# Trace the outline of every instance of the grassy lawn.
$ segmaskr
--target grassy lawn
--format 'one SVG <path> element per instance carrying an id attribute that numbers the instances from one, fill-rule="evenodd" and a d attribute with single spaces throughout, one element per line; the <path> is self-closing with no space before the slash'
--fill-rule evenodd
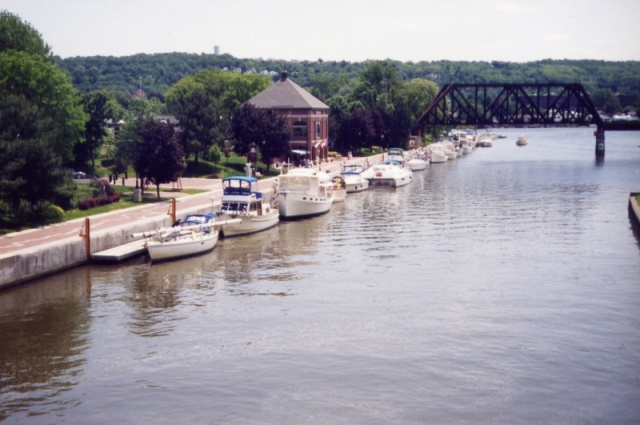
<path id="1" fill-rule="evenodd" d="M 165 202 L 173 197 L 171 189 L 161 189 L 161 198 L 157 199 L 155 187 L 148 187 L 143 196 L 142 202 L 133 203 L 133 186 L 122 186 L 114 184 L 112 188 L 122 195 L 120 201 L 115 203 L 82 210 L 76 208 L 64 212 L 62 220 L 67 221 L 82 218 L 150 203 Z M 186 168 L 182 174 L 182 178 L 206 178 L 219 179 L 231 176 L 245 175 L 246 157 L 241 157 L 232 153 L 229 158 L 223 157 L 219 165 L 199 158 L 197 165 L 191 157 L 187 162 Z M 92 172 L 89 164 L 83 171 L 101 178 L 106 178 L 109 174 L 113 160 L 106 158 L 96 160 L 96 167 Z M 266 164 L 260 162 L 252 164 L 252 168 L 258 170 L 264 178 L 273 177 L 279 175 L 280 171 L 272 167 L 267 171 Z M 76 202 L 90 197 L 94 188 L 88 184 L 77 184 L 79 190 L 75 196 Z M 30 224 L 18 229 L 9 229 L 0 227 L 0 235 L 37 227 L 52 223 L 48 222 L 39 222 Z M 205 192 L 204 190 L 190 189 L 181 189 L 180 193 L 193 194 Z M 127 174 L 131 177 L 135 176 L 133 169 L 129 169 Z M 367 155 L 377 153 L 368 151 L 358 153 Z"/>
<path id="2" fill-rule="evenodd" d="M 143 195 L 142 202 L 133 202 L 133 193 L 134 187 L 130 186 L 125 186 L 111 185 L 112 188 L 123 196 L 118 202 L 85 210 L 75 209 L 64 212 L 64 221 L 74 220 L 74 219 L 87 217 L 104 213 L 133 207 L 145 204 L 161 202 L 167 201 L 173 197 L 171 190 L 161 189 L 161 198 L 158 200 L 155 188 L 146 190 Z M 83 199 L 91 196 L 92 190 L 92 186 L 85 184 L 78 184 L 78 190 L 77 199 Z M 182 189 L 180 193 L 192 194 L 203 193 L 205 190 L 191 189 Z"/>

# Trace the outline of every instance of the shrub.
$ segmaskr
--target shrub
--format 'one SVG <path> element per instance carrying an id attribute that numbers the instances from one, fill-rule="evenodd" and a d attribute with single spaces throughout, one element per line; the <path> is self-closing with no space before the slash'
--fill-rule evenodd
<path id="1" fill-rule="evenodd" d="M 91 198 L 87 198 L 80 201 L 77 207 L 81 210 L 85 210 L 96 207 L 95 199 L 97 198 L 92 197 Z"/>
<path id="2" fill-rule="evenodd" d="M 99 206 L 106 205 L 117 202 L 121 199 L 121 194 L 109 187 L 111 194 L 103 194 L 84 199 L 79 202 L 78 207 L 81 210 L 85 210 Z"/>
<path id="3" fill-rule="evenodd" d="M 64 218 L 64 211 L 61 207 L 52 204 L 48 204 L 43 208 L 42 215 L 43 219 L 50 222 L 61 222 Z"/>

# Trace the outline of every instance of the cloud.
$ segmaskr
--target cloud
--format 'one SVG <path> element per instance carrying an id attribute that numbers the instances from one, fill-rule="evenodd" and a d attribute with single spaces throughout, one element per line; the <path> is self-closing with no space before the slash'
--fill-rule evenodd
<path id="1" fill-rule="evenodd" d="M 545 42 L 554 43 L 565 43 L 570 41 L 574 38 L 571 34 L 563 33 L 548 33 L 544 35 L 543 39 Z"/>
<path id="2" fill-rule="evenodd" d="M 527 1 L 507 0 L 496 0 L 494 3 L 496 8 L 501 12 L 504 12 L 514 14 L 521 14 L 530 13 L 536 10 L 530 6 L 531 3 Z"/>

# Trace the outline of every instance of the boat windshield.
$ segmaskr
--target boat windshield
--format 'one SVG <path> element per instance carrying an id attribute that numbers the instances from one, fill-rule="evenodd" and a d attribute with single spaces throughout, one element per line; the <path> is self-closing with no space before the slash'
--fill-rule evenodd
<path id="1" fill-rule="evenodd" d="M 222 212 L 231 213 L 246 212 L 247 210 L 247 204 L 238 202 L 223 202 L 221 205 L 220 211 Z"/>
<path id="2" fill-rule="evenodd" d="M 244 179 L 238 179 L 227 179 L 223 181 L 224 194 L 231 195 L 242 195 L 251 193 L 251 182 Z"/>
<path id="3" fill-rule="evenodd" d="M 182 223 L 183 227 L 184 226 L 198 225 L 206 223 L 209 221 L 209 217 L 208 217 L 204 215 L 188 215 Z"/>

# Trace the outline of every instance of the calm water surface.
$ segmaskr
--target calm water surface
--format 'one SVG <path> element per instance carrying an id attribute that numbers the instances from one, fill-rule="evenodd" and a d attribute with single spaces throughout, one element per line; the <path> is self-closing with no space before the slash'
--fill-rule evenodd
<path id="1" fill-rule="evenodd" d="M 640 236 L 631 226 L 627 210 L 629 192 L 640 191 L 640 133 L 608 133 L 605 163 L 595 163 L 593 129 L 526 129 L 530 144 L 524 148 L 514 145 L 520 130 L 502 130 L 509 137 L 446 164 L 435 164 L 416 174 L 413 184 L 399 189 L 375 189 L 351 195 L 324 217 L 286 223 L 261 234 L 221 241 L 211 254 L 153 266 L 142 258 L 117 266 L 86 266 L 0 293 L 0 424 L 343 424 L 636 424 L 640 422 Z"/>

